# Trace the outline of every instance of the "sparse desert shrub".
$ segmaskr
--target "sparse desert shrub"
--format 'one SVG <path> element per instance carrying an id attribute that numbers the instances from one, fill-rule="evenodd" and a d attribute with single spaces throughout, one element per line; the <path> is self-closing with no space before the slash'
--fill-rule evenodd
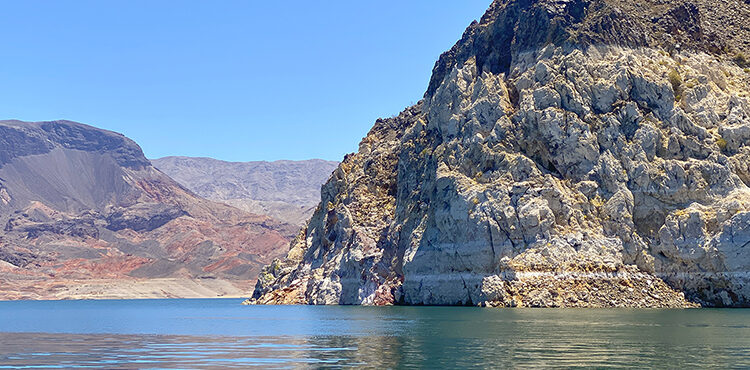
<path id="1" fill-rule="evenodd" d="M 675 96 L 675 100 L 679 101 L 681 97 L 681 93 L 682 79 L 679 73 L 675 68 L 669 72 L 668 77 L 669 82 L 672 86 Z"/>
<path id="2" fill-rule="evenodd" d="M 733 60 L 738 66 L 742 68 L 746 68 L 750 67 L 750 61 L 742 52 L 738 52 L 740 53 L 737 53 L 733 59 Z"/>
<path id="3" fill-rule="evenodd" d="M 720 137 L 716 140 L 717 147 L 718 146 L 722 151 L 726 150 L 728 142 L 727 144 L 727 142 L 724 138 Z"/>

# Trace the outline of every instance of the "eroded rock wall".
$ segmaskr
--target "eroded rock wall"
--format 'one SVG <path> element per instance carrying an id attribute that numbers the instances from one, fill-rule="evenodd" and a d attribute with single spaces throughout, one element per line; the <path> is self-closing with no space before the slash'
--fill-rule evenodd
<path id="1" fill-rule="evenodd" d="M 750 155 L 750 73 L 726 57 L 714 55 L 699 42 L 689 50 L 663 47 L 662 41 L 635 41 L 613 34 L 586 44 L 569 40 L 591 34 L 591 23 L 603 14 L 615 14 L 618 25 L 630 25 L 609 2 L 595 2 L 597 12 L 578 10 L 579 1 L 557 2 L 563 8 L 538 9 L 553 2 L 496 1 L 480 24 L 472 25 L 457 46 L 440 59 L 424 101 L 393 119 L 378 121 L 356 153 L 347 157 L 324 188 L 320 207 L 292 245 L 289 256 L 264 269 L 250 303 L 474 305 L 552 307 L 628 306 L 633 307 L 750 306 L 750 190 L 748 186 Z M 523 41 L 518 34 L 506 41 L 497 30 L 525 16 L 549 25 L 547 41 Z M 504 41 L 509 54 L 500 53 Z"/>

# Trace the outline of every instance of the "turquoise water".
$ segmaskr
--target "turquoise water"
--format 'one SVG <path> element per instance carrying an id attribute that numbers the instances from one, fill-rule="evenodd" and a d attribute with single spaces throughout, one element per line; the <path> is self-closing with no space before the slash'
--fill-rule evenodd
<path id="1" fill-rule="evenodd" d="M 750 368 L 750 310 L 577 310 L 486 309 L 467 307 L 392 307 L 242 306 L 239 299 L 210 299 L 202 300 L 46 301 L 0 302 L 0 368 L 33 367 L 171 368 L 256 366 L 266 368 L 330 367 L 426 368 L 449 367 L 634 367 L 690 368 L 695 367 Z"/>

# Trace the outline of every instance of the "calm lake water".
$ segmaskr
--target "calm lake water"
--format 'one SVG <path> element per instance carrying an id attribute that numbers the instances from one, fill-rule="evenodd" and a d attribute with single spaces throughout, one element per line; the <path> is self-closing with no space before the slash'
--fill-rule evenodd
<path id="1" fill-rule="evenodd" d="M 179 300 L 74 301 L 38 301 L 0 302 L 0 368 L 33 367 L 173 368 L 257 366 L 267 368 L 332 367 L 432 368 L 441 367 L 587 367 L 750 368 L 750 310 L 578 310 L 487 309 L 466 307 L 371 307 L 241 306 L 239 299 Z"/>

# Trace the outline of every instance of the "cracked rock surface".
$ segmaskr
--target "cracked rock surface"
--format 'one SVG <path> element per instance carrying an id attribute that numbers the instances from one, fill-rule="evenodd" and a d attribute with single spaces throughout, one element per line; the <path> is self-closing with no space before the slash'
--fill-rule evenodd
<path id="1" fill-rule="evenodd" d="M 480 22 L 471 25 L 458 43 L 438 60 L 424 100 L 392 119 L 378 120 L 355 154 L 347 156 L 324 187 L 317 210 L 293 242 L 287 257 L 264 268 L 249 304 L 394 304 L 477 305 L 511 307 L 637 307 L 750 306 L 750 72 L 738 64 L 736 55 L 747 52 L 750 6 L 743 1 L 644 1 L 639 7 L 620 1 L 522 1 L 495 1 Z"/>

